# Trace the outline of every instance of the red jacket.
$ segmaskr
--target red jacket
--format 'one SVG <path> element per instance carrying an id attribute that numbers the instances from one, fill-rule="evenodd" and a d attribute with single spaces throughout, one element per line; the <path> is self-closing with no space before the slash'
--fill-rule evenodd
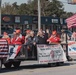
<path id="1" fill-rule="evenodd" d="M 12 44 L 23 44 L 24 42 L 24 38 L 21 36 L 17 37 L 12 38 L 11 43 Z"/>
<path id="2" fill-rule="evenodd" d="M 57 37 L 51 37 L 47 40 L 50 42 L 53 43 L 59 43 L 60 42 L 60 38 L 56 36 Z"/>
<path id="3" fill-rule="evenodd" d="M 11 43 L 11 39 L 10 38 L 6 38 L 6 39 L 9 45 Z"/>
<path id="4" fill-rule="evenodd" d="M 26 43 L 25 42 L 25 36 L 22 36 L 22 44 Z"/>

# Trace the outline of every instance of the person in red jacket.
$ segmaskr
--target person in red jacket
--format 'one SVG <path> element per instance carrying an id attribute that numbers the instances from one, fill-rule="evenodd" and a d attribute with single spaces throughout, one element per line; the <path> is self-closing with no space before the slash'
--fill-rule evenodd
<path id="1" fill-rule="evenodd" d="M 60 39 L 57 35 L 57 32 L 55 31 L 53 31 L 51 37 L 46 41 L 50 43 L 48 44 L 53 43 L 60 43 Z"/>
<path id="2" fill-rule="evenodd" d="M 15 44 L 22 44 L 22 38 L 21 31 L 20 30 L 16 30 L 16 37 Z"/>
<path id="3" fill-rule="evenodd" d="M 21 30 L 19 29 L 18 29 L 13 33 L 14 35 L 11 41 L 11 44 L 15 45 L 15 46 L 13 49 L 14 54 L 15 52 L 14 57 L 20 52 L 20 51 L 22 47 L 23 42 L 23 38 L 21 34 Z"/>
<path id="4" fill-rule="evenodd" d="M 16 33 L 16 31 L 13 32 L 13 37 L 11 39 L 11 44 L 14 44 L 15 41 L 17 36 Z"/>

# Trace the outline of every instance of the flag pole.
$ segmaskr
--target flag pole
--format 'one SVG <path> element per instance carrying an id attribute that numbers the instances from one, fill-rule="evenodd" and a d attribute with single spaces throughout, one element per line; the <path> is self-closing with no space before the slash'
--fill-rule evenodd
<path id="1" fill-rule="evenodd" d="M 40 0 L 38 0 L 38 30 L 42 29 L 41 28 L 41 7 Z"/>

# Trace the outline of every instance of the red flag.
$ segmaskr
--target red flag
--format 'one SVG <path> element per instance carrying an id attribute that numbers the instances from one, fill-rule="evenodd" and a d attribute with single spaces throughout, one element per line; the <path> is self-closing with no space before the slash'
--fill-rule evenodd
<path id="1" fill-rule="evenodd" d="M 67 24 L 68 28 L 70 28 L 74 26 L 76 26 L 76 14 L 66 19 Z"/>

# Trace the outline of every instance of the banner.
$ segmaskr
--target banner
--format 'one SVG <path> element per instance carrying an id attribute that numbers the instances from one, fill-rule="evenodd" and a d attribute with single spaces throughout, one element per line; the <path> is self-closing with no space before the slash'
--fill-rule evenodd
<path id="1" fill-rule="evenodd" d="M 8 59 L 14 59 L 17 55 L 21 49 L 22 46 L 18 45 L 12 46 L 14 45 L 9 45 L 9 55 Z"/>
<path id="2" fill-rule="evenodd" d="M 62 62 L 67 60 L 63 49 L 60 44 L 56 45 L 37 45 L 38 55 L 38 59 L 40 64 L 48 63 L 61 62 Z"/>
<path id="3" fill-rule="evenodd" d="M 8 56 L 8 52 L 9 48 L 8 50 L 8 44 L 6 40 L 4 39 L 0 39 L 0 58 L 4 58 Z"/>
<path id="4" fill-rule="evenodd" d="M 76 56 L 76 42 L 72 41 L 68 43 L 68 55 L 71 56 Z"/>

